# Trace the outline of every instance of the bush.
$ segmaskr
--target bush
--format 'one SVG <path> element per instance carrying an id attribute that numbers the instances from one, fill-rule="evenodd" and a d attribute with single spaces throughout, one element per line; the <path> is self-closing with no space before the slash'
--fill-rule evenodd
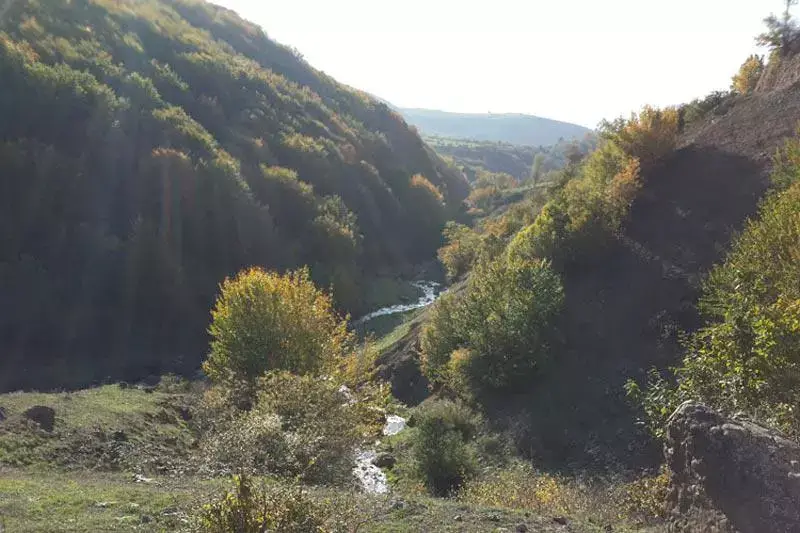
<path id="1" fill-rule="evenodd" d="M 604 122 L 601 126 L 603 136 L 617 144 L 626 154 L 639 160 L 642 166 L 648 167 L 675 150 L 679 128 L 679 111 L 675 108 L 660 109 L 649 106 L 645 106 L 639 113 L 632 113 L 628 120 L 618 119 L 613 122 Z"/>
<path id="2" fill-rule="evenodd" d="M 454 280 L 466 274 L 481 254 L 482 248 L 482 238 L 477 232 L 466 226 L 451 221 L 446 224 L 443 234 L 447 244 L 438 250 L 438 257 L 445 269 L 449 279 Z"/>
<path id="3" fill-rule="evenodd" d="M 577 520 L 586 520 L 627 531 L 631 527 L 657 523 L 665 518 L 669 479 L 668 471 L 664 468 L 656 475 L 644 475 L 632 481 L 604 481 L 584 482 L 538 471 L 526 463 L 515 463 L 507 467 L 490 470 L 466 484 L 458 496 L 466 504 L 528 510 L 540 515 L 566 515 Z"/>
<path id="4" fill-rule="evenodd" d="M 681 130 L 704 118 L 710 113 L 719 114 L 723 114 L 727 109 L 732 99 L 733 94 L 729 92 L 715 91 L 706 96 L 704 99 L 696 99 L 689 103 L 681 106 L 679 110 Z"/>
<path id="5" fill-rule="evenodd" d="M 677 386 L 670 387 L 658 379 L 646 394 L 639 394 L 656 427 L 676 404 L 685 399 L 699 400 L 725 412 L 745 411 L 794 435 L 800 435 L 800 348 L 800 206 L 800 167 L 797 163 L 800 141 L 793 140 L 776 161 L 776 188 L 762 204 L 758 220 L 749 221 L 744 231 L 736 240 L 724 263 L 711 271 L 706 283 L 699 307 L 708 323 L 686 341 L 687 353 L 680 367 L 676 370 Z"/>
<path id="6" fill-rule="evenodd" d="M 473 475 L 477 468 L 477 462 L 474 450 L 469 444 L 478 432 L 479 419 L 464 405 L 446 400 L 437 400 L 424 405 L 414 414 L 413 421 L 412 452 L 417 475 L 432 494 L 439 496 L 447 496 L 458 490 L 467 479 Z"/>
<path id="7" fill-rule="evenodd" d="M 751 94 L 755 89 L 764 70 L 764 60 L 762 56 L 752 55 L 742 64 L 738 73 L 733 77 L 731 89 L 738 94 L 745 95 Z"/>
<path id="8" fill-rule="evenodd" d="M 255 487 L 252 480 L 246 476 L 235 476 L 233 482 L 233 488 L 222 496 L 218 501 L 204 505 L 199 511 L 194 530 L 200 533 L 260 533 L 268 531 L 278 533 L 344 533 L 352 530 L 353 518 L 352 513 L 332 505 L 315 501 L 302 488 L 295 486 L 268 489 L 264 487 Z"/>
<path id="9" fill-rule="evenodd" d="M 578 503 L 584 498 L 575 486 L 557 477 L 536 471 L 527 464 L 514 463 L 511 467 L 493 470 L 467 484 L 458 497 L 467 504 L 529 510 L 539 513 L 547 513 L 555 515 L 574 514 Z"/>
<path id="10" fill-rule="evenodd" d="M 448 380 L 448 368 L 453 352 L 466 348 L 468 356 L 454 363 L 472 390 L 514 388 L 526 383 L 550 357 L 555 339 L 556 321 L 563 305 L 563 289 L 558 276 L 545 261 L 510 260 L 504 257 L 476 266 L 462 297 L 452 296 L 440 302 L 432 310 L 422 333 L 423 371 L 434 384 L 445 385 Z"/>
<path id="11" fill-rule="evenodd" d="M 259 393 L 257 402 L 249 412 L 241 412 L 218 424 L 210 433 L 204 444 L 204 452 L 212 470 L 237 471 L 258 474 L 270 474 L 319 483 L 343 483 L 350 480 L 355 447 L 362 442 L 366 427 L 357 403 L 350 405 L 345 396 L 332 381 L 306 376 L 297 376 L 287 373 L 269 373 L 258 382 Z"/>
<path id="12" fill-rule="evenodd" d="M 782 193 L 773 195 L 762 206 L 759 219 L 748 224 L 744 232 L 736 241 L 724 264 L 714 269 L 709 277 L 700 308 L 711 323 L 693 335 L 687 345 L 688 354 L 678 373 L 681 390 L 726 411 L 746 411 L 779 425 L 787 431 L 800 435 L 800 415 L 795 408 L 800 402 L 800 216 L 800 183 L 795 183 Z"/>
<path id="13" fill-rule="evenodd" d="M 353 337 L 347 330 L 347 321 L 338 318 L 333 309 L 331 297 L 315 287 L 306 269 L 282 275 L 253 268 L 223 282 L 220 295 L 212 312 L 212 323 L 209 330 L 212 337 L 211 351 L 203 366 L 204 371 L 215 382 L 244 386 L 251 394 L 256 379 L 269 370 L 285 370 L 301 374 L 317 372 L 340 361 L 351 349 Z"/>
<path id="14" fill-rule="evenodd" d="M 543 208 L 532 224 L 519 232 L 511 242 L 508 251 L 510 257 L 528 259 L 551 259 L 559 268 L 579 262 L 601 250 L 621 227 L 640 185 L 638 160 L 628 155 L 613 141 L 607 140 L 586 160 L 578 175 L 566 182 Z"/>

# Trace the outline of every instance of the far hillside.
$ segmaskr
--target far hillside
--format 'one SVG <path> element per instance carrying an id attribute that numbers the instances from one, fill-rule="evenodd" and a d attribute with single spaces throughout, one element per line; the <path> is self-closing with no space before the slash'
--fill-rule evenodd
<path id="1" fill-rule="evenodd" d="M 561 140 L 580 139 L 590 132 L 588 128 L 574 124 L 523 114 L 465 114 L 423 109 L 398 109 L 407 122 L 419 129 L 422 135 L 500 142 L 531 146 L 553 145 Z"/>
<path id="2" fill-rule="evenodd" d="M 561 140 L 553 145 L 545 146 L 531 146 L 517 145 L 505 142 L 481 141 L 469 139 L 461 139 L 433 136 L 427 136 L 423 139 L 440 155 L 452 161 L 465 175 L 472 184 L 476 181 L 480 172 L 505 173 L 520 181 L 531 179 L 538 181 L 549 173 L 563 168 L 570 162 L 576 162 L 595 149 L 597 145 L 597 137 L 592 131 L 578 139 Z"/>

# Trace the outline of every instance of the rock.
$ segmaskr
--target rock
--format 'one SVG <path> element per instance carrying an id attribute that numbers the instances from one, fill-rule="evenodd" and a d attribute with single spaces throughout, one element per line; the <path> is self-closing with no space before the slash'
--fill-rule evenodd
<path id="1" fill-rule="evenodd" d="M 529 530 L 526 524 L 525 523 L 521 523 L 516 526 L 515 531 L 518 533 L 527 533 Z"/>
<path id="2" fill-rule="evenodd" d="M 398 499 L 397 500 L 393 500 L 390 504 L 390 509 L 393 510 L 401 510 L 406 508 L 406 503 L 404 500 Z"/>
<path id="3" fill-rule="evenodd" d="M 178 411 L 179 413 L 180 418 L 184 421 L 191 421 L 193 417 L 192 413 L 189 407 L 185 406 L 181 406 Z"/>
<path id="4" fill-rule="evenodd" d="M 125 431 L 122 430 L 118 430 L 113 432 L 111 437 L 113 441 L 120 442 L 126 442 L 128 441 L 128 437 Z"/>
<path id="5" fill-rule="evenodd" d="M 383 452 L 378 454 L 372 462 L 372 464 L 379 468 L 385 468 L 392 469 L 396 463 L 396 458 L 390 453 Z"/>
<path id="6" fill-rule="evenodd" d="M 668 504 L 675 522 L 679 522 L 690 510 L 707 509 L 719 511 L 726 516 L 719 521 L 724 527 L 731 526 L 740 533 L 782 532 L 800 532 L 800 471 L 797 467 L 800 463 L 800 446 L 774 431 L 750 421 L 728 419 L 706 407 L 692 402 L 686 402 L 678 408 L 668 421 L 665 456 L 671 475 L 671 484 Z"/>
<path id="7" fill-rule="evenodd" d="M 555 523 L 566 526 L 568 524 L 568 520 L 565 517 L 561 516 L 556 516 L 551 519 L 555 522 Z"/>
<path id="8" fill-rule="evenodd" d="M 149 484 L 153 483 L 153 479 L 149 478 L 146 477 L 140 474 L 134 474 L 133 479 L 134 483 L 140 483 Z"/>
<path id="9" fill-rule="evenodd" d="M 6 410 L 2 407 L 0 407 L 0 422 L 2 422 L 6 420 L 7 419 L 7 415 Z"/>
<path id="10" fill-rule="evenodd" d="M 23 413 L 23 416 L 27 419 L 37 423 L 42 429 L 48 432 L 53 432 L 55 421 L 55 412 L 52 408 L 44 406 L 35 406 L 30 408 Z"/>
<path id="11" fill-rule="evenodd" d="M 462 522 L 463 521 L 463 517 L 461 515 L 457 515 L 454 517 L 454 521 L 458 522 Z"/>
<path id="12" fill-rule="evenodd" d="M 113 506 L 116 505 L 116 502 L 110 501 L 102 501 L 94 503 L 96 504 L 93 505 L 98 508 L 108 508 Z"/>

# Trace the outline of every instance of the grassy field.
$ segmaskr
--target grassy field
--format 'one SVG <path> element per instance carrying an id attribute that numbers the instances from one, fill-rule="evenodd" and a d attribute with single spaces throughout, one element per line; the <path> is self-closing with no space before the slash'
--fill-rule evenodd
<path id="1" fill-rule="evenodd" d="M 145 532 L 190 531 L 192 512 L 202 503 L 222 493 L 227 480 L 204 480 L 196 478 L 153 478 L 147 483 L 137 483 L 131 476 L 115 473 L 85 472 L 64 472 L 6 469 L 0 471 L 0 511 L 7 533 L 23 533 L 46 532 L 59 533 L 136 531 Z M 339 496 L 355 501 L 365 517 L 372 518 L 358 530 L 369 533 L 434 532 L 469 532 L 516 531 L 519 524 L 525 524 L 529 531 L 546 532 L 571 531 L 603 531 L 599 528 L 575 524 L 568 530 L 559 521 L 559 517 L 536 516 L 517 510 L 463 505 L 455 501 L 420 497 L 403 498 L 393 497 L 370 497 L 351 493 Z M 317 489 L 320 498 L 331 498 L 330 490 Z"/>
<path id="2" fill-rule="evenodd" d="M 4 533 L 137 531 L 142 532 L 190 531 L 199 506 L 220 497 L 230 485 L 230 477 L 204 474 L 196 455 L 196 390 L 173 383 L 152 389 L 112 385 L 70 393 L 17 393 L 0 395 L 0 407 L 5 416 L 0 418 L 0 524 Z M 506 509 L 502 497 L 470 502 L 456 499 L 439 499 L 398 488 L 392 496 L 368 496 L 348 488 L 307 488 L 319 500 L 348 502 L 366 521 L 357 531 L 370 533 L 532 531 L 548 533 L 606 531 L 603 523 L 592 523 L 591 517 L 579 516 L 566 527 L 557 509 Z M 25 410 L 34 406 L 49 406 L 57 413 L 52 433 L 25 419 Z M 382 341 L 386 343 L 403 334 L 402 326 Z M 615 524 L 615 531 L 625 531 Z M 273 480 L 267 484 L 284 483 Z"/>

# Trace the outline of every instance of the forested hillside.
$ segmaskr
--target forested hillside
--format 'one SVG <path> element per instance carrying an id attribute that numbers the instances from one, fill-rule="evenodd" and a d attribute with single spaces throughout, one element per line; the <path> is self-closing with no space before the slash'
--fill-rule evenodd
<path id="1" fill-rule="evenodd" d="M 365 94 L 339 84 L 231 12 L 197 0 L 30 0 L 13 4 L 0 26 L 0 170 L 0 388 L 72 386 L 110 377 L 134 379 L 163 371 L 195 369 L 207 348 L 208 311 L 221 280 L 248 265 L 260 265 L 280 270 L 307 264 L 317 284 L 332 288 L 340 310 L 364 311 L 359 287 L 369 276 L 434 256 L 447 215 L 457 210 L 469 190 L 461 174 L 437 157 L 393 110 Z"/>
<path id="2" fill-rule="evenodd" d="M 576 162 L 593 150 L 597 145 L 597 136 L 588 132 L 584 137 L 568 140 L 561 140 L 550 146 L 526 146 L 502 142 L 482 141 L 432 136 L 425 136 L 424 140 L 441 155 L 452 159 L 455 164 L 463 170 L 470 182 L 474 182 L 481 170 L 488 172 L 509 174 L 521 182 L 531 178 L 536 182 L 549 172 L 561 169 L 571 162 Z"/>
<path id="3" fill-rule="evenodd" d="M 423 135 L 508 143 L 531 146 L 550 145 L 555 144 L 561 140 L 582 139 L 590 130 L 582 126 L 565 122 L 525 114 L 477 114 L 455 113 L 424 109 L 400 109 L 399 111 L 408 123 L 416 127 Z"/>

